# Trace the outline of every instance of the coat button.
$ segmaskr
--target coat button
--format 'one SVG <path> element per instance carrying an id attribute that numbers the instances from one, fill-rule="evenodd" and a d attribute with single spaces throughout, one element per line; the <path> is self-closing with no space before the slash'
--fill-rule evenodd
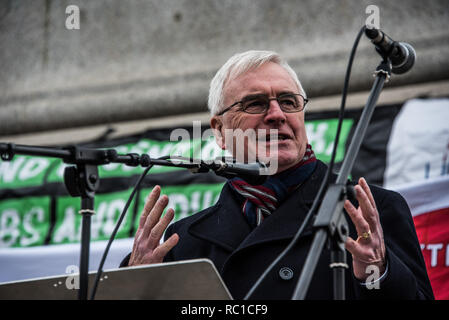
<path id="1" fill-rule="evenodd" d="M 279 276 L 284 280 L 289 280 L 293 278 L 293 274 L 294 274 L 291 268 L 287 267 L 282 267 L 279 271 Z"/>

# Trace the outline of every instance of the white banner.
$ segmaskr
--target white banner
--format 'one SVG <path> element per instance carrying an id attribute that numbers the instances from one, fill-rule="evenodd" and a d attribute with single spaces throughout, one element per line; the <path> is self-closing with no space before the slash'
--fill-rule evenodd
<path id="1" fill-rule="evenodd" d="M 415 99 L 407 101 L 394 121 L 387 148 L 387 158 L 384 176 L 384 187 L 388 189 L 396 188 L 401 185 L 433 178 L 449 174 L 449 99 L 444 99 Z"/>
<path id="2" fill-rule="evenodd" d="M 69 244 L 31 247 L 27 248 L 4 248 L 0 249 L 0 283 L 51 276 L 58 276 L 73 273 L 73 268 L 79 267 L 80 248 L 80 244 Z M 107 258 L 104 265 L 103 270 L 112 269 L 116 269 L 125 256 L 132 250 L 133 238 L 126 239 L 116 239 L 112 244 Z M 98 267 L 108 241 L 97 241 L 90 244 L 89 271 L 97 271 Z"/>

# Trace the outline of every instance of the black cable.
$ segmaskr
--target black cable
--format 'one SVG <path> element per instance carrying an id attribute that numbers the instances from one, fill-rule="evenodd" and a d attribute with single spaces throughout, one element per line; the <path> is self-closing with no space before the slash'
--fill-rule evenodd
<path id="1" fill-rule="evenodd" d="M 286 248 L 281 252 L 257 280 L 242 300 L 248 300 L 252 295 L 268 274 L 274 267 L 296 244 L 312 216 L 314 215 L 319 203 L 321 203 L 321 199 L 324 191 L 328 188 L 335 160 L 337 147 L 344 116 L 345 106 L 351 70 L 357 47 L 360 39 L 365 30 L 365 26 L 363 26 L 357 36 L 352 48 L 346 72 L 339 115 L 339 119 L 331 159 L 324 178 L 322 182 L 319 190 L 310 209 L 309 210 L 301 226 Z"/>
<path id="2" fill-rule="evenodd" d="M 102 257 L 101 261 L 99 265 L 94 284 L 93 285 L 90 300 L 94 300 L 98 285 L 100 279 L 103 271 L 103 267 L 106 259 L 109 252 L 110 247 L 115 237 L 122 222 L 131 203 L 137 190 L 144 178 L 152 167 L 155 165 L 151 163 L 144 171 L 139 178 L 135 185 L 121 214 L 111 235 Z M 163 156 L 165 157 L 158 158 L 158 160 L 169 159 L 169 156 Z"/>
<path id="3" fill-rule="evenodd" d="M 341 104 L 339 114 L 339 118 L 336 135 L 332 154 L 331 159 L 329 163 L 329 169 L 331 173 L 333 170 L 334 164 L 336 156 L 338 143 L 339 141 L 342 124 L 344 117 L 345 108 L 347 93 L 349 85 L 350 76 L 353 62 L 355 56 L 359 41 L 362 35 L 365 31 L 365 24 L 360 30 L 353 45 L 350 55 L 347 68 L 345 77 L 343 90 Z M 327 184 L 329 184 L 329 180 L 331 175 L 329 174 Z"/>

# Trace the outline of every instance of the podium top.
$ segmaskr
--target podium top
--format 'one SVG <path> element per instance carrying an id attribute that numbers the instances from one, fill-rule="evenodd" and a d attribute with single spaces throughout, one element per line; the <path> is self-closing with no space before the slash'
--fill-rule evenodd
<path id="1" fill-rule="evenodd" d="M 209 259 L 194 259 L 182 261 L 113 269 L 103 271 L 102 276 L 98 285 L 95 299 L 100 300 L 229 300 L 233 298 L 226 287 L 214 265 Z M 59 276 L 41 278 L 0 284 L 0 299 L 17 300 L 76 300 L 78 295 L 79 274 L 68 274 Z M 97 272 L 89 272 L 89 292 L 90 293 Z"/>

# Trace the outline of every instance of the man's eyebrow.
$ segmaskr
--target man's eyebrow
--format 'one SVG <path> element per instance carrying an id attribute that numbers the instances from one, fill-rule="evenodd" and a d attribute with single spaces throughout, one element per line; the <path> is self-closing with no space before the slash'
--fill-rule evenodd
<path id="1" fill-rule="evenodd" d="M 277 96 L 279 96 L 287 94 L 295 94 L 295 92 L 291 91 L 284 91 L 280 92 Z"/>
<path id="2" fill-rule="evenodd" d="M 262 93 L 258 93 L 260 94 L 250 94 L 245 96 L 240 100 L 247 100 L 257 98 L 263 97 L 267 97 L 267 95 Z"/>
<path id="3" fill-rule="evenodd" d="M 263 93 L 260 93 L 256 94 L 250 94 L 245 96 L 240 100 L 245 100 L 257 98 L 262 97 L 268 97 L 268 95 Z M 277 97 L 282 96 L 280 95 L 290 94 L 294 94 L 294 92 L 292 91 L 283 91 L 278 94 L 277 93 Z"/>

